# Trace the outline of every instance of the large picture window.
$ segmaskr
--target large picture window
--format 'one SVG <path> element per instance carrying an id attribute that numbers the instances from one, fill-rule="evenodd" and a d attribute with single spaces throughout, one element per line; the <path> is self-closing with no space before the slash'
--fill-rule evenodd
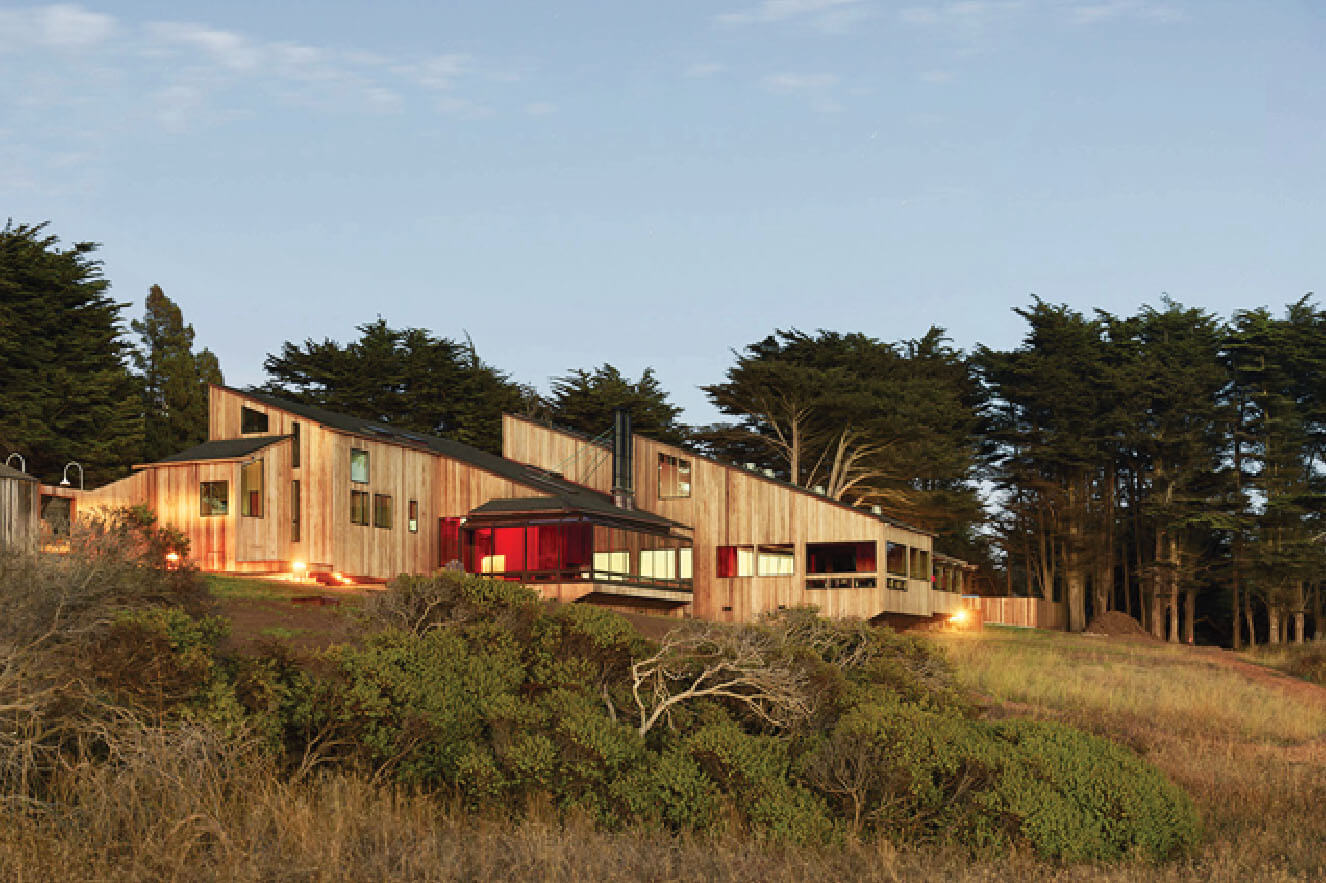
<path id="1" fill-rule="evenodd" d="M 263 518 L 264 478 L 263 460 L 259 459 L 245 464 L 241 468 L 241 489 L 240 493 L 241 511 L 241 516 Z"/>
<path id="2" fill-rule="evenodd" d="M 351 447 L 350 454 L 350 478 L 353 483 L 369 483 L 369 456 L 368 451 Z"/>
<path id="3" fill-rule="evenodd" d="M 658 457 L 659 483 L 659 498 L 687 498 L 691 496 L 691 465 L 690 460 L 660 453 Z"/>
<path id="4" fill-rule="evenodd" d="M 391 529 L 393 525 L 393 499 L 391 495 L 374 494 L 374 515 L 373 520 L 374 526 L 378 528 Z"/>
<path id="5" fill-rule="evenodd" d="M 350 493 L 350 522 L 354 524 L 367 526 L 369 522 L 369 492 L 353 490 Z"/>
<path id="6" fill-rule="evenodd" d="M 227 515 L 229 510 L 228 481 L 205 481 L 200 483 L 200 513 L 201 517 L 223 516 Z"/>
<path id="7" fill-rule="evenodd" d="M 900 543 L 887 542 L 887 551 L 886 567 L 888 574 L 903 577 L 908 577 L 908 547 Z"/>
<path id="8" fill-rule="evenodd" d="M 269 418 L 267 414 L 242 405 L 241 410 L 241 434 L 250 434 L 267 433 L 269 429 Z"/>

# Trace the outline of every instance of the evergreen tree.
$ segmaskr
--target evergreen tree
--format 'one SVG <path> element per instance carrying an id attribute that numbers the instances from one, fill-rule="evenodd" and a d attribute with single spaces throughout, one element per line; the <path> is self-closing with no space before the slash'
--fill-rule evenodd
<path id="1" fill-rule="evenodd" d="M 651 368 L 645 368 L 639 380 L 633 382 L 609 363 L 591 370 L 574 369 L 567 375 L 551 379 L 551 394 L 546 401 L 547 415 L 555 422 L 596 437 L 613 426 L 613 413 L 618 408 L 628 408 L 631 414 L 633 431 L 669 444 L 681 444 L 687 439 L 687 428 L 677 420 L 681 409 L 672 404 Z"/>
<path id="2" fill-rule="evenodd" d="M 736 425 L 710 427 L 699 438 L 713 453 L 741 462 L 749 461 L 773 468 L 795 484 L 822 487 L 829 496 L 862 505 L 880 504 L 896 516 L 938 532 L 940 549 L 973 559 L 983 556 L 975 525 L 984 517 L 972 481 L 977 460 L 980 390 L 965 356 L 948 346 L 942 329 L 932 328 L 920 339 L 891 345 L 859 333 L 779 331 L 739 352 L 723 383 L 704 387 L 718 409 L 740 419 Z"/>
<path id="3" fill-rule="evenodd" d="M 84 466 L 88 487 L 122 476 L 138 458 L 142 444 L 141 408 L 137 382 L 128 369 L 129 346 L 125 339 L 121 313 L 127 305 L 114 302 L 106 293 L 109 284 L 102 276 L 100 262 L 93 257 L 98 244 L 83 241 L 61 250 L 56 237 L 45 232 L 46 224 L 16 226 L 10 221 L 0 233 L 0 449 L 24 454 L 29 472 L 49 482 L 59 482 L 66 464 L 73 460 Z"/>
<path id="4" fill-rule="evenodd" d="M 511 381 L 506 374 L 481 361 L 472 345 L 434 336 L 420 328 L 391 329 L 382 318 L 358 328 L 360 339 L 343 345 L 332 340 L 306 340 L 302 346 L 286 341 L 279 355 L 268 355 L 263 366 L 270 380 L 261 389 L 274 395 L 423 433 L 446 436 L 498 454 L 501 448 L 501 413 L 527 411 L 532 393 Z"/>
<path id="5" fill-rule="evenodd" d="M 141 378 L 143 390 L 144 460 L 155 461 L 205 440 L 208 434 L 208 383 L 222 383 L 219 362 L 208 349 L 196 354 L 192 350 L 195 334 L 192 326 L 184 323 L 181 309 L 166 296 L 160 286 L 153 284 L 146 299 L 144 319 L 130 323 L 143 342 L 132 358 Z"/>

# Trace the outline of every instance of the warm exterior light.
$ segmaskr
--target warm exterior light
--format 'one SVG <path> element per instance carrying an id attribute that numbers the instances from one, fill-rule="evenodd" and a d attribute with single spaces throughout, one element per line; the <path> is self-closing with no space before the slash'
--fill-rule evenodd
<path id="1" fill-rule="evenodd" d="M 178 567 L 181 557 L 178 552 L 171 551 L 165 555 L 165 560 L 167 565 L 167 569 L 174 569 Z"/>
<path id="2" fill-rule="evenodd" d="M 292 570 L 298 572 L 305 571 L 307 566 L 304 562 L 300 561 L 294 561 L 292 564 Z"/>
<path id="3" fill-rule="evenodd" d="M 964 609 L 960 609 L 951 615 L 949 619 L 950 622 L 955 625 L 961 625 L 966 622 L 969 616 L 968 611 Z"/>

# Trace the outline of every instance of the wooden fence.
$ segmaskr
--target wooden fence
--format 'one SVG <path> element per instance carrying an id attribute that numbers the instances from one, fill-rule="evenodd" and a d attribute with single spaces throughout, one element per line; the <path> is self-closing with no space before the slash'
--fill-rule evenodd
<path id="1" fill-rule="evenodd" d="M 972 598 L 973 606 L 980 609 L 983 622 L 1054 630 L 1063 630 L 1066 626 L 1066 608 L 1064 602 L 1055 602 L 1033 597 L 982 597 Z"/>

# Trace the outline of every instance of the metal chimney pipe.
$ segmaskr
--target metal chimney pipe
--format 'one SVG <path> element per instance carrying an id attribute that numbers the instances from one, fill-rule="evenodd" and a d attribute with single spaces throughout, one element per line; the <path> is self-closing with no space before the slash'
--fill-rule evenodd
<path id="1" fill-rule="evenodd" d="M 612 494 L 615 505 L 621 508 L 629 509 L 634 507 L 633 476 L 633 444 L 630 411 L 626 408 L 616 408 L 614 412 L 613 455 L 613 475 Z"/>

